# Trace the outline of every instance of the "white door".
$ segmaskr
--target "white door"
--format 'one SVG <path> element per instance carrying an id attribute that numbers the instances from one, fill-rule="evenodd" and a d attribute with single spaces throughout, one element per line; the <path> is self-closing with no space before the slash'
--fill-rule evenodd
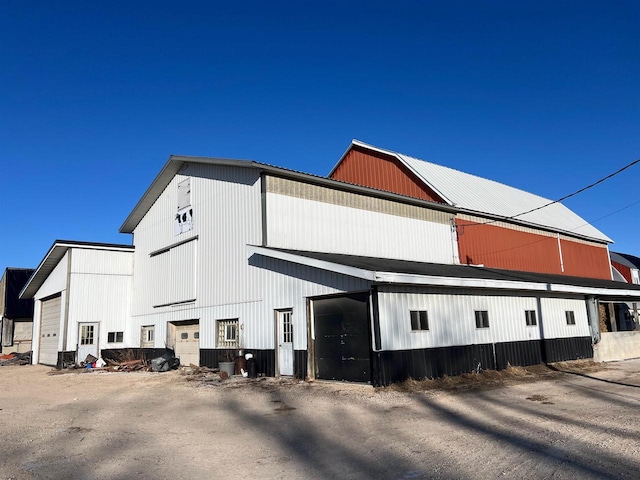
<path id="1" fill-rule="evenodd" d="M 77 363 L 85 362 L 88 355 L 91 355 L 99 359 L 98 350 L 98 333 L 99 323 L 79 323 L 78 346 Z"/>
<path id="2" fill-rule="evenodd" d="M 39 356 L 38 363 L 55 366 L 58 360 L 60 323 L 61 315 L 61 296 L 42 301 L 40 325 L 39 352 Z"/>
<path id="3" fill-rule="evenodd" d="M 175 356 L 179 358 L 181 365 L 185 365 L 193 364 L 199 366 L 200 362 L 199 341 L 199 324 L 192 324 L 188 325 L 176 325 L 175 332 L 176 332 L 175 347 Z"/>
<path id="4" fill-rule="evenodd" d="M 278 345 L 278 371 L 279 375 L 294 375 L 293 356 L 293 333 L 292 310 L 277 311 L 277 317 L 278 331 L 277 335 Z"/>

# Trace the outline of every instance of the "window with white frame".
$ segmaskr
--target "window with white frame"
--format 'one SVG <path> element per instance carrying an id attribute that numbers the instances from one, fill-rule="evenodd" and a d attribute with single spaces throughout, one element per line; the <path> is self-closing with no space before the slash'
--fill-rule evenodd
<path id="1" fill-rule="evenodd" d="M 536 326 L 537 324 L 536 311 L 534 310 L 527 310 L 525 311 L 526 325 L 529 326 Z"/>
<path id="2" fill-rule="evenodd" d="M 480 329 L 481 328 L 489 328 L 489 322 L 488 311 L 484 310 L 480 311 L 478 309 L 475 313 L 476 328 Z"/>
<path id="3" fill-rule="evenodd" d="M 148 326 L 141 326 L 141 348 L 154 348 L 154 336 L 155 328 L 152 324 Z"/>
<path id="4" fill-rule="evenodd" d="M 239 323 L 238 319 L 217 320 L 217 329 L 218 333 L 217 344 L 218 348 L 238 348 L 239 327 Z"/>
<path id="5" fill-rule="evenodd" d="M 574 311 L 565 311 L 566 323 L 568 325 L 575 325 L 575 316 Z"/>
<path id="6" fill-rule="evenodd" d="M 428 314 L 426 310 L 410 310 L 411 331 L 424 331 L 429 330 L 429 325 Z"/>

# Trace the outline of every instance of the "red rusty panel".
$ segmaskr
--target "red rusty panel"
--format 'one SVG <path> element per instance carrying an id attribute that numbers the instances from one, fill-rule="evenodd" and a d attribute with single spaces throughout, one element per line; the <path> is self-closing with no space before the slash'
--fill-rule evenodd
<path id="1" fill-rule="evenodd" d="M 631 269 L 628 267 L 615 261 L 611 260 L 611 263 L 614 268 L 616 268 L 625 279 L 629 283 L 633 283 L 631 275 Z"/>
<path id="2" fill-rule="evenodd" d="M 590 245 L 561 239 L 564 268 L 564 273 L 562 270 L 557 237 L 552 237 L 508 229 L 491 224 L 486 225 L 457 219 L 460 262 L 467 264 L 481 264 L 490 268 L 524 271 L 603 279 L 611 279 L 607 247 Z"/>
<path id="3" fill-rule="evenodd" d="M 348 152 L 330 177 L 337 180 L 430 201 L 447 203 L 428 187 L 395 157 L 377 152 L 373 153 L 354 145 Z"/>
<path id="4" fill-rule="evenodd" d="M 561 243 L 565 272 L 566 275 L 610 280 L 612 279 L 608 249 L 604 246 L 597 246 L 574 242 L 563 239 Z"/>

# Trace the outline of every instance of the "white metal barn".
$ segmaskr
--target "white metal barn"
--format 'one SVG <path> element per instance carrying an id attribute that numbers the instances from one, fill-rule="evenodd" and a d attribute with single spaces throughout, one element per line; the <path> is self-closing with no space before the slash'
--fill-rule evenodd
<path id="1" fill-rule="evenodd" d="M 32 363 L 62 367 L 66 364 L 83 362 L 90 353 L 97 358 L 105 348 L 139 347 L 139 334 L 132 336 L 128 330 L 131 293 L 133 246 L 57 240 L 52 246 L 21 292 L 21 298 L 34 298 L 33 347 Z"/>
<path id="2" fill-rule="evenodd" d="M 182 362 L 214 366 L 238 349 L 253 352 L 258 362 L 258 370 L 267 375 L 284 375 L 388 384 L 409 377 L 419 378 L 461 373 L 478 368 L 492 368 L 591 357 L 593 341 L 598 338 L 598 302 L 640 296 L 640 287 L 606 280 L 502 270 L 459 264 L 454 222 L 458 208 L 248 161 L 172 156 L 122 225 L 120 232 L 133 234 L 134 251 L 131 319 L 123 328 L 125 342 L 145 348 L 174 348 Z M 43 287 L 37 298 L 50 299 L 53 292 Z M 43 302 L 39 300 L 36 311 L 40 316 Z M 70 334 L 68 345 L 73 345 L 76 337 Z"/>

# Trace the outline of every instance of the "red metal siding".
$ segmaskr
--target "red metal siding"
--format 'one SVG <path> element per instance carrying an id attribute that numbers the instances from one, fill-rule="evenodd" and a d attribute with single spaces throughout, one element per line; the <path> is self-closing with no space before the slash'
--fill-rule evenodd
<path id="1" fill-rule="evenodd" d="M 571 276 L 594 278 L 609 280 L 612 279 L 608 249 L 604 246 L 589 245 L 582 243 L 570 241 L 563 239 L 561 243 L 565 274 Z"/>
<path id="2" fill-rule="evenodd" d="M 489 224 L 485 225 L 458 219 L 456 222 L 458 226 L 458 241 L 460 262 L 468 264 L 482 264 L 486 267 L 543 273 L 561 274 L 560 259 L 556 238 L 508 229 Z"/>
<path id="3" fill-rule="evenodd" d="M 616 268 L 625 279 L 628 283 L 632 283 L 631 272 L 630 268 L 626 266 L 612 260 L 611 263 L 614 268 Z"/>
<path id="4" fill-rule="evenodd" d="M 438 195 L 420 181 L 416 176 L 394 157 L 377 153 L 373 154 L 357 147 L 353 147 L 345 156 L 331 176 L 333 179 L 421 199 L 442 203 L 446 203 Z"/>
<path id="5" fill-rule="evenodd" d="M 470 264 L 481 264 L 487 267 L 503 269 L 604 279 L 611 279 L 607 249 L 603 246 L 590 245 L 561 239 L 564 268 L 564 273 L 562 270 L 557 238 L 509 229 L 489 224 L 485 225 L 457 219 L 460 262 Z"/>

